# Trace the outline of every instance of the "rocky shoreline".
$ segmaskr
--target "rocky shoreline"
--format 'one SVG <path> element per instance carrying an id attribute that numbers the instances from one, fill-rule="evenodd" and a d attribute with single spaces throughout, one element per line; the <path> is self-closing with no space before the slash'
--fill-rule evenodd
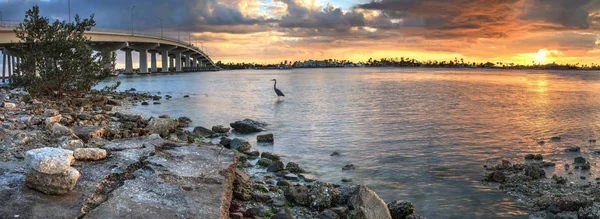
<path id="1" fill-rule="evenodd" d="M 269 128 L 267 124 L 247 119 L 230 123 L 231 128 L 219 125 L 210 128 L 188 126 L 193 122 L 187 117 L 174 118 L 164 115 L 157 118 L 147 118 L 129 113 L 126 107 L 132 104 L 148 105 L 150 101 L 158 101 L 163 97 L 137 93 L 132 89 L 127 92 L 103 92 L 95 91 L 75 96 L 63 96 L 57 99 L 32 99 L 25 90 L 1 88 L 0 129 L 0 199 L 4 204 L 0 211 L 0 218 L 42 218 L 127 217 L 170 218 L 174 217 L 195 218 L 424 218 L 415 214 L 415 208 L 410 202 L 397 200 L 387 204 L 365 185 L 341 185 L 318 182 L 315 176 L 305 172 L 299 165 L 293 162 L 284 163 L 279 155 L 252 149 L 252 143 L 239 138 L 229 138 L 236 133 L 250 133 L 263 132 Z M 257 142 L 272 143 L 277 136 L 267 133 L 257 136 Z M 220 144 L 212 144 L 214 138 Z"/>

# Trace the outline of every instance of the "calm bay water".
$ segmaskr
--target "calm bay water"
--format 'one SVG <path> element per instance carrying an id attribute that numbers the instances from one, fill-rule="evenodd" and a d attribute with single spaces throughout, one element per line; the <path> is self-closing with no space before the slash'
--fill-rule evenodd
<path id="1" fill-rule="evenodd" d="M 318 176 L 321 181 L 340 183 L 341 178 L 352 178 L 354 183 L 367 184 L 385 200 L 408 199 L 416 205 L 418 214 L 431 218 L 526 218 L 527 209 L 492 185 L 482 185 L 483 164 L 494 163 L 506 158 L 521 162 L 526 153 L 540 153 L 558 164 L 556 169 L 547 170 L 549 177 L 554 173 L 563 174 L 562 162 L 571 161 L 574 155 L 564 153 L 564 146 L 583 146 L 582 152 L 600 150 L 596 145 L 589 145 L 588 140 L 600 137 L 600 74 L 593 72 L 563 72 L 436 69 L 357 68 L 353 69 L 309 69 L 254 71 L 229 71 L 173 74 L 158 74 L 146 76 L 121 76 L 104 81 L 99 87 L 121 80 L 121 91 L 133 87 L 140 91 L 175 96 L 170 100 L 161 100 L 162 105 L 134 106 L 133 111 L 149 116 L 168 114 L 173 117 L 188 116 L 199 126 L 227 125 L 231 122 L 247 118 L 264 121 L 270 124 L 268 132 L 275 134 L 274 146 L 256 145 L 255 135 L 242 135 L 261 151 L 272 151 L 283 156 L 285 161 L 295 161 Z M 278 87 L 286 94 L 285 100 L 278 102 L 273 89 L 272 78 L 278 79 Z M 342 167 L 350 163 L 359 166 L 355 171 L 341 171 Z M 551 136 L 562 136 L 562 142 L 549 142 Z M 596 157 L 585 155 L 593 162 L 592 170 L 596 169 Z M 339 151 L 342 156 L 330 157 L 332 151 Z M 592 180 L 600 174 L 593 170 Z M 579 180 L 576 173 L 571 180 Z M 541 145 L 537 143 L 543 140 L 548 143 Z"/>

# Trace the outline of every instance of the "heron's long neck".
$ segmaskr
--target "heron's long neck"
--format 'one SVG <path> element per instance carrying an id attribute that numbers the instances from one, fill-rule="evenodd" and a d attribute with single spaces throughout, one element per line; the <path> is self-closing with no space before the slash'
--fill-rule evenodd
<path id="1" fill-rule="evenodd" d="M 274 89 L 276 89 L 276 85 L 277 81 L 274 81 Z"/>

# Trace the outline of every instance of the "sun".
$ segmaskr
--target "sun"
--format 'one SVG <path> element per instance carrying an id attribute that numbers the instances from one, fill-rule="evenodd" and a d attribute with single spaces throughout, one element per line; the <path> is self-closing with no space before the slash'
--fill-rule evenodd
<path id="1" fill-rule="evenodd" d="M 549 52 L 547 49 L 539 49 L 539 50 L 534 56 L 537 62 L 538 61 L 540 63 L 545 63 L 546 61 L 546 57 Z"/>

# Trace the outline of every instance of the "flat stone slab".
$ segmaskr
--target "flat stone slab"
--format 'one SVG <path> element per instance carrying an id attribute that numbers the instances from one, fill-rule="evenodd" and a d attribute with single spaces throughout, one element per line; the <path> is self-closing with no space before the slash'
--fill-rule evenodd
<path id="1" fill-rule="evenodd" d="M 163 141 L 159 143 L 154 139 L 135 139 L 128 142 L 137 142 L 145 147 L 110 151 L 106 159 L 98 161 L 76 162 L 73 167 L 82 172 L 74 190 L 63 196 L 46 195 L 25 186 L 25 179 L 28 171 L 25 162 L 0 162 L 0 204 L 0 218 L 13 218 L 17 216 L 21 218 L 96 218 L 227 218 L 233 182 L 238 158 L 237 152 L 211 145 L 179 145 L 175 143 Z"/>

